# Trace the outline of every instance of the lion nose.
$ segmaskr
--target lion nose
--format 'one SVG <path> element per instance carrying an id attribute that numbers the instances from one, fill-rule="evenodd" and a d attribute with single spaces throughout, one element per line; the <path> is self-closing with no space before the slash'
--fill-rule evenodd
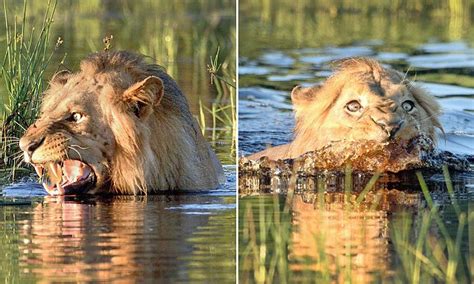
<path id="1" fill-rule="evenodd" d="M 24 137 L 20 139 L 19 146 L 21 150 L 25 153 L 25 160 L 26 162 L 30 162 L 33 153 L 37 148 L 41 146 L 45 139 L 44 137 L 38 138 L 31 140 Z"/>
<path id="2" fill-rule="evenodd" d="M 389 134 L 389 138 L 393 138 L 398 131 L 401 127 L 404 122 L 403 120 L 389 121 L 388 121 L 384 119 L 381 119 L 376 121 L 377 125 L 378 125 L 385 131 Z"/>

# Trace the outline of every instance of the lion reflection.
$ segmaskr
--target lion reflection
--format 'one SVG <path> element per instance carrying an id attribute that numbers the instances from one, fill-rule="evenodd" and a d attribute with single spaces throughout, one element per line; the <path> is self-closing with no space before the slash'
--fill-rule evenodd
<path id="1" fill-rule="evenodd" d="M 402 202 L 404 206 L 413 207 L 419 206 L 421 201 L 418 194 L 410 194 L 395 190 L 380 190 L 375 193 L 369 193 L 366 197 L 366 201 L 357 206 L 354 201 L 358 195 L 341 193 L 308 193 L 296 194 L 292 200 L 293 224 L 292 240 L 293 248 L 290 257 L 296 260 L 311 259 L 310 264 L 296 264 L 291 268 L 297 271 L 309 269 L 319 271 L 326 269 L 338 277 L 338 282 L 348 278 L 357 283 L 367 283 L 375 280 L 375 274 L 388 273 L 389 241 L 389 232 L 390 212 Z"/>
<path id="2" fill-rule="evenodd" d="M 184 203 L 193 202 L 195 197 L 171 196 L 128 197 L 122 196 L 88 200 L 75 199 L 69 200 L 64 197 L 48 197 L 34 208 L 29 218 L 20 222 L 20 266 L 23 273 L 35 275 L 39 279 L 46 279 L 50 281 L 72 281 L 76 282 L 103 281 L 138 281 L 146 279 L 168 279 L 176 274 L 177 269 L 183 269 L 184 262 L 176 257 L 180 255 L 189 255 L 192 251 L 192 246 L 186 244 L 187 239 L 197 227 L 207 224 L 209 216 L 187 215 L 177 211 L 169 210 L 170 206 L 179 206 Z"/>

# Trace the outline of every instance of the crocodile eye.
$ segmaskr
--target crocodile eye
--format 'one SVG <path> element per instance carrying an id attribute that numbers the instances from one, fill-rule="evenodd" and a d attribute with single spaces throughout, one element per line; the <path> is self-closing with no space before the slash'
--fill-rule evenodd
<path id="1" fill-rule="evenodd" d="M 73 112 L 67 120 L 73 122 L 79 123 L 83 118 L 83 115 L 81 113 L 77 112 Z"/>
<path id="2" fill-rule="evenodd" d="M 405 111 L 409 112 L 412 111 L 415 106 L 414 102 L 410 100 L 407 100 L 402 103 L 402 107 Z"/>
<path id="3" fill-rule="evenodd" d="M 345 106 L 348 111 L 352 112 L 356 112 L 360 111 L 360 110 L 362 107 L 358 101 L 354 100 L 346 104 L 346 106 Z"/>

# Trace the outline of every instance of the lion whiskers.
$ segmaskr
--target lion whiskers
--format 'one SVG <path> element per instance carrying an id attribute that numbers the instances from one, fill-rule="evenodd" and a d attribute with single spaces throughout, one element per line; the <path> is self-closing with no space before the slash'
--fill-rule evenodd
<path id="1" fill-rule="evenodd" d="M 7 156 L 6 158 L 11 158 L 21 155 L 23 155 L 23 151 L 22 150 L 18 150 L 20 151 L 17 151 L 13 153 L 12 154 Z"/>
<path id="2" fill-rule="evenodd" d="M 408 74 L 411 69 L 412 69 L 412 65 L 408 66 L 408 67 L 402 78 L 401 83 L 406 84 L 410 83 L 410 81 L 408 79 Z M 412 81 L 415 81 L 416 77 L 416 73 L 415 75 L 415 79 Z"/>
<path id="3" fill-rule="evenodd" d="M 86 150 L 90 148 L 91 147 L 83 147 L 79 145 L 74 145 L 76 144 L 72 145 L 69 146 L 73 147 L 76 147 L 82 150 Z"/>
<path id="4" fill-rule="evenodd" d="M 18 151 L 9 156 L 8 158 L 11 158 L 14 162 L 16 164 L 21 165 L 24 161 L 24 156 L 23 151 L 19 150 L 21 151 Z"/>
<path id="5" fill-rule="evenodd" d="M 81 155 L 79 151 L 73 147 L 78 147 L 78 145 L 71 145 L 67 147 L 69 148 L 67 149 L 70 149 L 74 151 L 78 154 L 79 158 L 81 161 L 83 160 Z M 66 150 L 66 154 L 67 156 L 67 152 Z M 80 146 L 79 148 L 81 149 Z"/>
<path id="6" fill-rule="evenodd" d="M 19 141 L 20 139 L 20 138 L 12 136 L 3 136 L 5 137 L 0 137 L 1 140 L 4 141 Z"/>
<path id="7" fill-rule="evenodd" d="M 14 141 L 12 142 L 7 143 L 2 145 L 5 145 L 6 147 L 10 147 L 9 146 L 18 144 L 18 141 Z"/>
<path id="8" fill-rule="evenodd" d="M 437 114 L 433 114 L 431 115 L 430 115 L 425 118 L 419 120 L 420 122 L 432 119 L 432 118 L 437 116 Z"/>

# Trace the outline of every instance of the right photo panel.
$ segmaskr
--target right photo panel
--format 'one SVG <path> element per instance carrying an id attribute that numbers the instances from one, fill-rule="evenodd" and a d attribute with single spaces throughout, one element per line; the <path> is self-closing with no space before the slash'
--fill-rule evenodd
<path id="1" fill-rule="evenodd" d="M 240 283 L 473 283 L 474 277 L 474 32 L 471 28 L 473 1 L 455 0 L 377 1 L 239 0 L 239 163 L 238 275 Z"/>

